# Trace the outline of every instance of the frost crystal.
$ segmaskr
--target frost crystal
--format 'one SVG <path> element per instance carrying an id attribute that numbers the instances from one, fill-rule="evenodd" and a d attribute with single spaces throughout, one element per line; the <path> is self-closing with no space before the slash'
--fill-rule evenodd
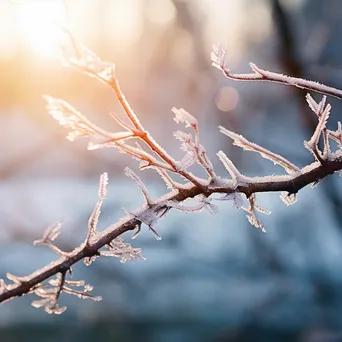
<path id="1" fill-rule="evenodd" d="M 185 110 L 182 108 L 178 109 L 174 107 L 173 106 L 172 110 L 175 115 L 174 121 L 175 119 L 176 123 L 185 123 L 186 125 L 186 127 L 197 127 L 197 121 L 194 116 L 193 116 Z"/>
<path id="2" fill-rule="evenodd" d="M 58 121 L 60 125 L 65 127 L 71 130 L 67 137 L 71 141 L 75 140 L 75 138 L 82 136 L 93 136 L 95 133 L 85 116 L 84 116 L 67 102 L 61 99 L 55 98 L 49 96 L 43 95 L 44 98 L 48 103 L 47 107 L 48 111 L 53 118 Z"/>
<path id="3" fill-rule="evenodd" d="M 212 204 L 213 199 L 205 196 L 204 195 L 200 195 L 196 197 L 196 201 L 197 200 L 201 203 L 203 203 L 203 208 L 207 210 L 210 214 L 215 215 L 219 213 L 219 211 L 218 206 L 213 203 Z"/>
<path id="4" fill-rule="evenodd" d="M 222 45 L 221 43 L 217 43 L 217 44 L 213 46 L 213 51 L 210 55 L 212 63 L 213 66 L 219 69 L 223 68 L 225 63 L 226 51 L 226 50 Z"/>
<path id="5" fill-rule="evenodd" d="M 40 308 L 44 307 L 45 311 L 50 314 L 61 314 L 68 308 L 65 306 L 59 306 L 58 301 L 61 294 L 64 293 L 74 295 L 82 299 L 91 299 L 95 301 L 101 300 L 102 298 L 98 296 L 93 296 L 87 293 L 92 290 L 92 286 L 85 284 L 84 280 L 78 281 L 74 281 L 66 279 L 66 273 L 58 273 L 55 279 L 50 279 L 47 283 L 43 284 L 37 284 L 32 292 L 42 299 L 32 301 L 31 305 L 36 308 Z M 83 287 L 83 289 L 75 289 L 75 287 Z"/>
<path id="6" fill-rule="evenodd" d="M 219 151 L 217 154 L 223 164 L 230 175 L 231 175 L 233 183 L 236 185 L 237 185 L 241 175 L 233 163 L 226 155 L 223 151 Z"/>
<path id="7" fill-rule="evenodd" d="M 241 193 L 233 192 L 234 193 L 227 194 L 220 198 L 218 198 L 218 200 L 227 201 L 225 200 L 232 201 L 233 201 L 234 206 L 238 209 L 241 209 L 244 203 Z"/>
<path id="8" fill-rule="evenodd" d="M 266 230 L 258 218 L 256 214 L 256 210 L 264 214 L 268 215 L 271 213 L 270 211 L 260 207 L 255 204 L 256 200 L 256 194 L 253 194 L 248 198 L 249 202 L 249 207 L 247 208 L 242 207 L 242 209 L 248 213 L 246 216 L 247 216 L 248 220 L 251 224 L 257 228 L 261 229 L 265 234 Z"/>
<path id="9" fill-rule="evenodd" d="M 104 199 L 107 194 L 108 177 L 108 173 L 103 173 L 100 177 L 99 187 L 98 192 L 98 200 L 88 221 L 88 234 L 85 242 L 89 243 L 91 238 L 97 233 L 97 226 L 99 218 L 101 213 L 101 209 L 103 202 Z M 87 262 L 91 263 L 91 262 L 90 258 Z"/>
<path id="10" fill-rule="evenodd" d="M 60 233 L 61 224 L 60 221 L 49 226 L 45 231 L 42 238 L 34 241 L 33 244 L 36 245 L 45 244 L 48 240 L 53 241 L 58 237 Z"/>
<path id="11" fill-rule="evenodd" d="M 71 40 L 72 46 L 74 50 L 73 52 L 74 56 L 70 55 L 64 45 L 63 50 L 64 56 L 64 64 L 69 65 L 76 67 L 80 69 L 85 73 L 93 77 L 95 77 L 101 81 L 107 83 L 113 81 L 115 70 L 115 66 L 113 63 L 102 61 L 97 55 L 84 45 L 75 39 L 70 33 L 71 32 L 66 32 Z"/>
<path id="12" fill-rule="evenodd" d="M 105 256 L 120 258 L 120 263 L 124 263 L 130 260 L 139 259 L 145 260 L 145 258 L 142 254 L 142 250 L 139 248 L 133 248 L 130 244 L 125 242 L 122 238 L 116 238 L 108 245 L 108 249 L 101 251 L 100 250 L 100 255 Z"/>
<path id="13" fill-rule="evenodd" d="M 160 214 L 158 210 L 158 208 L 154 208 L 154 210 L 147 210 L 140 212 L 142 213 L 137 214 L 129 212 L 125 209 L 126 213 L 132 216 L 142 223 L 146 224 L 149 228 L 156 240 L 162 240 L 162 238 L 155 229 L 155 227 L 158 221 L 162 216 Z M 132 238 L 134 239 L 139 235 L 141 227 L 139 225 L 137 231 Z"/>
<path id="14" fill-rule="evenodd" d="M 326 96 L 323 96 L 323 97 L 320 103 L 318 104 L 309 96 L 307 97 L 311 109 L 316 109 L 316 112 L 315 112 L 319 119 L 319 121 L 313 134 L 311 138 L 308 142 L 304 142 L 304 146 L 310 151 L 313 152 L 316 157 L 318 152 L 317 151 L 318 147 L 317 147 L 319 139 L 322 133 L 325 134 L 327 120 L 328 120 L 330 114 L 331 106 L 329 103 L 325 106 L 326 100 Z M 328 146 L 325 147 L 328 149 Z M 326 143 L 327 145 L 327 140 Z"/>
<path id="15" fill-rule="evenodd" d="M 283 202 L 288 206 L 295 204 L 297 200 L 297 194 L 285 192 L 281 192 L 280 197 Z"/>
<path id="16" fill-rule="evenodd" d="M 258 153 L 264 158 L 270 160 L 275 164 L 282 166 L 288 174 L 299 171 L 299 168 L 297 167 L 285 158 L 262 147 L 256 144 L 249 141 L 241 135 L 239 135 L 219 125 L 220 132 L 224 134 L 233 139 L 235 145 L 241 148 L 246 151 L 250 151 Z"/>
<path id="17" fill-rule="evenodd" d="M 126 167 L 125 170 L 125 174 L 136 182 L 136 183 L 141 190 L 143 194 L 147 204 L 151 206 L 153 203 L 153 202 L 150 197 L 149 198 L 148 192 L 146 187 L 138 175 L 131 170 L 130 168 Z"/>

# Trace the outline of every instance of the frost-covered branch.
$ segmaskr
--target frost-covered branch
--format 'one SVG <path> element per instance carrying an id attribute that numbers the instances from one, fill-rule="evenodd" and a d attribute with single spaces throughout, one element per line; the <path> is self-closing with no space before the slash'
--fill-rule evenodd
<path id="1" fill-rule="evenodd" d="M 113 147 L 139 161 L 139 169 L 153 168 L 166 184 L 170 192 L 159 198 L 152 198 L 142 180 L 135 172 L 126 167 L 125 174 L 134 180 L 142 192 L 145 202 L 143 206 L 131 212 L 125 210 L 127 215 L 101 232 L 97 228 L 103 202 L 107 193 L 108 175 L 104 172 L 100 178 L 97 201 L 88 221 L 88 226 L 83 243 L 70 252 L 61 251 L 54 243 L 60 233 L 61 223 L 49 226 L 42 237 L 33 243 L 46 246 L 60 256 L 57 260 L 26 276 L 19 276 L 7 273 L 7 280 L 0 279 L 0 303 L 22 295 L 32 293 L 41 298 L 32 302 L 33 307 L 44 307 L 48 313 L 59 314 L 66 310 L 65 306 L 58 306 L 58 302 L 62 294 L 72 294 L 82 298 L 101 300 L 88 294 L 92 287 L 81 281 L 74 281 L 68 278 L 73 265 L 82 260 L 87 266 L 101 256 L 118 257 L 122 263 L 134 259 L 144 259 L 141 249 L 133 247 L 121 237 L 124 232 L 133 231 L 133 240 L 138 236 L 142 228 L 146 226 L 157 240 L 162 239 L 157 229 L 160 220 L 166 216 L 170 210 L 180 210 L 184 212 L 197 212 L 205 209 L 215 215 L 218 210 L 214 200 L 231 201 L 236 208 L 246 211 L 249 222 L 256 227 L 266 231 L 258 215 L 270 212 L 258 206 L 256 194 L 262 192 L 280 192 L 280 198 L 288 205 L 294 204 L 299 190 L 310 184 L 316 184 L 326 176 L 342 170 L 342 131 L 340 122 L 336 131 L 327 130 L 326 125 L 331 108 L 324 96 L 318 104 L 307 94 L 307 103 L 318 118 L 316 130 L 305 146 L 317 160 L 301 169 L 285 158 L 248 140 L 242 136 L 219 126 L 220 132 L 233 139 L 234 144 L 246 150 L 251 151 L 283 167 L 285 174 L 276 176 L 250 177 L 242 174 L 227 155 L 221 150 L 217 154 L 230 176 L 226 178 L 218 176 L 200 140 L 198 122 L 192 115 L 183 109 L 173 109 L 176 122 L 184 124 L 193 132 L 177 131 L 174 135 L 181 143 L 181 150 L 185 153 L 181 160 L 174 159 L 159 145 L 142 125 L 123 94 L 115 75 L 114 65 L 103 61 L 92 52 L 70 36 L 75 54 L 64 57 L 69 64 L 94 77 L 112 88 L 125 113 L 125 119 L 114 113 L 112 116 L 123 129 L 119 132 L 110 132 L 97 126 L 64 100 L 46 96 L 49 114 L 70 132 L 67 137 L 71 140 L 84 136 L 97 140 L 89 143 L 88 149 Z M 276 80 L 275 74 L 254 67 L 255 74 L 250 75 L 250 79 L 261 79 Z M 224 60 L 225 50 L 216 50 L 212 57 L 215 64 L 225 72 Z M 187 169 L 197 162 L 206 172 L 208 178 L 198 178 Z M 310 87 L 315 82 L 306 81 L 311 90 L 328 93 L 325 89 L 334 89 L 324 86 Z M 338 145 L 336 151 L 331 151 L 329 140 L 334 140 Z M 173 174 L 180 175 L 185 182 L 181 183 L 173 180 Z M 324 150 L 320 151 L 318 143 L 322 137 L 324 144 Z M 287 81 L 280 82 L 297 86 L 304 84 L 291 82 Z M 231 79 L 245 79 L 234 75 Z M 214 198 L 214 193 L 222 196 Z"/>
<path id="2" fill-rule="evenodd" d="M 237 74 L 233 73 L 226 67 L 225 63 L 226 49 L 220 44 L 215 45 L 212 53 L 211 54 L 212 65 L 221 70 L 226 77 L 234 80 L 247 81 L 266 81 L 280 83 L 287 85 L 294 86 L 303 89 L 335 97 L 342 100 L 342 90 L 338 89 L 316 82 L 300 78 L 293 77 L 269 71 L 262 69 L 253 63 L 248 63 L 253 72 L 246 74 Z"/>

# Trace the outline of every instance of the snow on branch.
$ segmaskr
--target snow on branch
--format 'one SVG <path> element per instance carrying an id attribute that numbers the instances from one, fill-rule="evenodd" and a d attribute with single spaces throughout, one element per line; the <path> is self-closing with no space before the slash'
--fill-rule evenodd
<path id="1" fill-rule="evenodd" d="M 103 173 L 100 178 L 97 202 L 89 218 L 86 237 L 83 243 L 70 252 L 61 251 L 54 243 L 60 232 L 61 224 L 57 223 L 50 226 L 44 233 L 42 238 L 35 241 L 35 245 L 46 245 L 60 257 L 56 260 L 24 277 L 7 273 L 7 280 L 0 279 L 0 303 L 32 292 L 41 298 L 32 303 L 33 307 L 44 308 L 47 313 L 60 314 L 66 310 L 66 306 L 59 306 L 59 297 L 64 293 L 75 295 L 80 298 L 100 300 L 98 296 L 92 297 L 88 292 L 93 288 L 83 282 L 66 279 L 73 265 L 82 261 L 88 266 L 99 257 L 106 256 L 117 258 L 122 262 L 139 259 L 145 259 L 140 248 L 133 247 L 120 236 L 129 231 L 135 231 L 132 238 L 137 238 L 143 225 L 147 226 L 157 240 L 162 239 L 156 229 L 160 221 L 172 208 L 187 213 L 195 213 L 204 209 L 213 215 L 218 212 L 215 200 L 231 201 L 236 208 L 246 211 L 249 222 L 257 228 L 266 231 L 256 213 L 269 214 L 268 211 L 258 206 L 256 194 L 262 192 L 281 192 L 281 198 L 286 205 L 295 204 L 298 191 L 310 184 L 316 184 L 325 177 L 334 173 L 342 173 L 342 129 L 340 121 L 336 131 L 327 130 L 326 125 L 331 109 L 324 96 L 318 104 L 309 94 L 307 100 L 309 106 L 318 118 L 317 126 L 311 138 L 305 145 L 314 155 L 316 159 L 312 164 L 299 168 L 283 157 L 262 147 L 223 127 L 219 127 L 220 132 L 233 139 L 233 143 L 247 151 L 253 151 L 285 169 L 285 174 L 277 176 L 249 177 L 241 174 L 229 157 L 221 150 L 217 154 L 229 174 L 229 178 L 223 178 L 216 175 L 213 165 L 200 141 L 198 120 L 184 109 L 173 109 L 176 121 L 192 129 L 192 134 L 181 131 L 176 131 L 175 136 L 180 142 L 185 155 L 181 161 L 177 161 L 162 148 L 142 125 L 126 99 L 116 78 L 114 64 L 102 61 L 97 55 L 80 43 L 66 31 L 72 48 L 72 54 L 67 53 L 66 48 L 64 57 L 68 64 L 110 86 L 122 108 L 128 124 L 117 114 L 111 114 L 123 130 L 119 132 L 110 132 L 97 126 L 83 114 L 61 99 L 45 96 L 48 112 L 62 126 L 69 130 L 68 139 L 73 140 L 80 136 L 98 139 L 98 143 L 90 142 L 88 149 L 112 147 L 138 160 L 140 171 L 150 167 L 157 172 L 169 189 L 165 196 L 152 200 L 149 195 L 147 189 L 138 175 L 130 169 L 125 169 L 126 175 L 133 179 L 144 195 L 145 205 L 131 212 L 126 211 L 127 215 L 100 232 L 97 228 L 103 201 L 107 193 L 108 173 Z M 226 51 L 218 45 L 211 56 L 214 65 L 223 71 L 226 76 L 234 80 L 267 80 L 308 89 L 312 91 L 342 98 L 342 91 L 310 81 L 290 77 L 263 70 L 251 63 L 253 73 L 244 75 L 232 74 L 225 66 Z M 200 178 L 188 171 L 188 167 L 196 162 L 207 171 L 208 178 Z M 324 152 L 318 150 L 318 141 L 322 136 L 324 143 Z M 331 152 L 329 140 L 337 141 L 337 149 Z M 173 180 L 172 174 L 180 176 L 186 182 L 180 183 Z M 243 207 L 245 197 L 248 202 L 248 207 Z"/>

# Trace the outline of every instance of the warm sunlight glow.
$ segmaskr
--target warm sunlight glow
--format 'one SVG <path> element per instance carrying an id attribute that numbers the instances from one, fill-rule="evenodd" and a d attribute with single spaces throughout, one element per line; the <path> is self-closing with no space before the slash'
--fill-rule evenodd
<path id="1" fill-rule="evenodd" d="M 108 29 L 110 34 L 115 41 L 121 45 L 124 44 L 128 45 L 137 40 L 141 37 L 143 30 L 142 14 L 144 9 L 144 2 L 140 0 L 126 0 L 122 1 L 110 1 L 104 3 L 107 5 L 103 8 L 106 12 L 108 23 Z"/>
<path id="2" fill-rule="evenodd" d="M 174 5 L 171 0 L 159 0 L 157 1 L 150 1 L 147 3 L 146 10 L 146 14 L 149 21 L 156 24 L 160 26 L 165 26 L 171 23 L 171 22 L 176 16 L 176 10 Z"/>
<path id="3" fill-rule="evenodd" d="M 54 1 L 40 1 L 24 2 L 18 5 L 17 18 L 17 28 L 25 43 L 32 51 L 34 53 L 41 57 L 46 57 L 59 56 L 59 38 L 61 34 L 61 31 L 58 26 L 64 24 L 65 14 L 63 0 L 56 0 Z"/>

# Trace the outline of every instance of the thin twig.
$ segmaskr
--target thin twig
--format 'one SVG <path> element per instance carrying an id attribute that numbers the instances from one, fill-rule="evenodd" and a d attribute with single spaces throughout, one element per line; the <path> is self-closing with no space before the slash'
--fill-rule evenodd
<path id="1" fill-rule="evenodd" d="M 248 63 L 254 73 L 243 74 L 239 74 L 233 73 L 225 66 L 225 60 L 226 51 L 219 45 L 217 45 L 211 55 L 212 63 L 215 67 L 222 71 L 224 75 L 228 78 L 235 80 L 242 81 L 263 81 L 274 82 L 297 87 L 302 89 L 306 89 L 308 90 L 342 99 L 342 90 L 312 81 L 301 78 L 293 77 L 274 72 L 268 71 L 263 69 L 259 67 L 253 63 Z"/>

